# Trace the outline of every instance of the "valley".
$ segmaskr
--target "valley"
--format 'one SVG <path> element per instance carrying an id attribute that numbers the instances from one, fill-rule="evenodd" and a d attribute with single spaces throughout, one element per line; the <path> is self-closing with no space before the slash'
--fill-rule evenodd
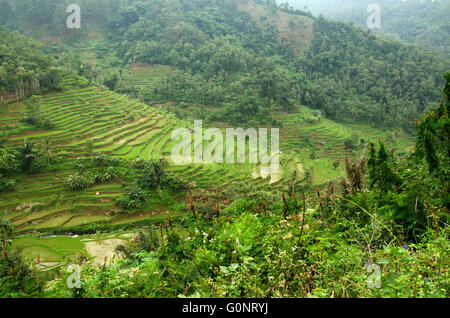
<path id="1" fill-rule="evenodd" d="M 0 297 L 97 298 L 186 298 L 345 298 L 448 297 L 448 238 L 449 198 L 448 159 L 449 61 L 447 56 L 343 22 L 335 22 L 270 1 L 254 0 L 198 1 L 166 0 L 79 0 L 81 28 L 66 28 L 66 3 L 0 0 L 0 25 Z M 227 160 L 230 150 L 224 136 L 228 128 L 247 130 L 266 128 L 271 136 L 271 129 L 279 129 L 279 144 L 267 147 L 279 160 L 279 170 L 273 174 L 260 160 L 248 160 L 263 150 L 252 138 L 244 137 L 245 161 Z M 172 133 L 181 129 L 192 138 L 185 155 L 192 159 L 182 163 L 171 156 L 181 142 Z M 66 284 L 70 265 L 82 268 L 82 287 L 73 288 Z M 223 151 L 211 148 L 203 133 L 213 130 L 224 138 Z M 379 266 L 382 288 L 372 288 L 368 282 L 367 266 Z M 206 152 L 224 158 L 224 163 L 207 160 Z M 201 121 L 201 140 L 193 138 Z"/>

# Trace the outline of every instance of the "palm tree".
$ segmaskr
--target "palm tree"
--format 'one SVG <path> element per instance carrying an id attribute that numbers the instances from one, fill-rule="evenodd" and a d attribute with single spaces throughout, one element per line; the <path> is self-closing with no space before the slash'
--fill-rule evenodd
<path id="1" fill-rule="evenodd" d="M 161 191 L 161 187 L 162 179 L 164 175 L 164 170 L 160 162 L 152 162 L 151 167 L 151 172 L 153 175 L 153 177 L 157 186 L 157 190 L 160 192 Z"/>
<path id="2" fill-rule="evenodd" d="M 162 164 L 158 161 L 151 161 L 146 164 L 144 174 L 145 172 L 145 186 L 152 188 L 156 187 L 159 193 L 161 191 L 161 187 L 162 179 L 164 175 L 164 170 Z"/>
<path id="3" fill-rule="evenodd" d="M 21 155 L 22 163 L 22 167 L 24 171 L 26 171 L 30 170 L 32 162 L 39 156 L 37 156 L 37 152 L 33 149 L 34 147 L 34 143 L 26 139 L 24 142 L 24 145 L 20 148 L 18 150 Z"/>

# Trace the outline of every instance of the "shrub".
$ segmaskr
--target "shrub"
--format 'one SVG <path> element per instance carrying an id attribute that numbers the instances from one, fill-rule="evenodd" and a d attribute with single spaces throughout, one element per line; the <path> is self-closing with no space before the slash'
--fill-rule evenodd
<path id="1" fill-rule="evenodd" d="M 345 147 L 350 150 L 352 150 L 356 148 L 356 146 L 353 139 L 351 138 L 347 138 L 344 142 Z"/>
<path id="2" fill-rule="evenodd" d="M 148 161 L 144 163 L 144 170 L 142 174 L 139 179 L 139 183 L 141 187 L 151 189 L 160 188 L 163 183 L 163 179 L 165 175 L 164 169 L 162 164 L 158 161 Z"/>
<path id="3" fill-rule="evenodd" d="M 174 190 L 185 190 L 187 185 L 187 182 L 178 176 L 171 174 L 167 174 L 163 176 L 162 184 Z"/>
<path id="4" fill-rule="evenodd" d="M 85 162 L 84 158 L 77 158 L 75 162 L 75 167 L 81 170 L 84 170 L 86 168 L 85 163 Z"/>
<path id="5" fill-rule="evenodd" d="M 333 162 L 333 166 L 335 170 L 336 169 L 339 167 L 340 163 L 340 162 L 341 161 L 337 160 Z"/>
<path id="6" fill-rule="evenodd" d="M 91 182 L 87 177 L 80 175 L 77 173 L 73 174 L 75 175 L 70 175 L 66 182 L 66 186 L 70 188 L 72 190 L 82 190 L 88 188 L 88 187 L 91 183 Z"/>
<path id="7" fill-rule="evenodd" d="M 110 166 L 107 168 L 106 175 L 111 179 L 119 177 L 119 175 L 120 175 L 118 170 L 112 166 Z"/>
<path id="8" fill-rule="evenodd" d="M 101 153 L 97 153 L 95 157 L 93 159 L 94 165 L 98 167 L 99 166 L 104 166 L 107 160 L 106 156 L 105 155 Z"/>
<path id="9" fill-rule="evenodd" d="M 140 188 L 136 186 L 132 188 L 129 194 L 130 199 L 142 202 L 145 201 L 146 201 L 146 193 Z"/>
<path id="10" fill-rule="evenodd" d="M 20 251 L 11 251 L 11 241 L 13 238 L 14 228 L 10 221 L 0 217 L 0 298 L 13 297 L 11 298 L 26 297 L 38 297 L 43 294 L 44 282 L 41 275 L 38 274 L 36 270 L 32 269 L 25 263 L 20 255 Z"/>
<path id="11" fill-rule="evenodd" d="M 248 201 L 244 199 L 242 199 L 234 202 L 228 207 L 225 209 L 224 214 L 227 215 L 240 215 L 246 212 L 256 212 L 257 208 L 257 205 L 255 201 Z"/>
<path id="12" fill-rule="evenodd" d="M 131 166 L 136 169 L 144 169 L 146 167 L 147 161 L 143 159 L 139 158 L 135 160 L 134 159 L 131 163 Z"/>
<path id="13" fill-rule="evenodd" d="M 13 179 L 2 179 L 2 175 L 0 173 L 0 192 L 7 191 L 13 191 L 16 183 L 17 182 Z"/>
<path id="14" fill-rule="evenodd" d="M 91 178 L 95 184 L 101 184 L 101 183 L 110 181 L 116 178 L 120 175 L 118 170 L 116 168 L 109 166 L 111 167 L 108 167 L 106 172 L 102 173 L 103 172 L 98 172 L 94 174 Z"/>
<path id="15" fill-rule="evenodd" d="M 41 155 L 40 153 L 36 158 L 31 164 L 29 171 L 29 172 L 34 173 L 40 172 L 41 171 L 47 166 L 46 161 Z"/>
<path id="16" fill-rule="evenodd" d="M 117 205 L 121 208 L 125 210 L 131 210 L 136 209 L 143 205 L 147 201 L 146 194 L 143 190 L 143 189 L 137 186 L 134 186 L 127 195 L 122 195 L 117 201 Z"/>
<path id="17" fill-rule="evenodd" d="M 49 119 L 45 118 L 41 120 L 38 125 L 40 126 L 38 127 L 49 130 L 54 128 L 55 126 Z"/>

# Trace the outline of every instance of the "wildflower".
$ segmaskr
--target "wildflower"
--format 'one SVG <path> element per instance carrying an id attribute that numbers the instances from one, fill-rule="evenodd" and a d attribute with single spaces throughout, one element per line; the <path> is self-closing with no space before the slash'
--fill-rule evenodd
<path id="1" fill-rule="evenodd" d="M 408 250 L 408 246 L 405 244 L 404 246 L 405 250 Z"/>
<path id="2" fill-rule="evenodd" d="M 291 239 L 292 238 L 292 234 L 290 233 L 288 234 L 284 237 L 283 236 L 283 240 L 286 240 L 284 241 Z"/>

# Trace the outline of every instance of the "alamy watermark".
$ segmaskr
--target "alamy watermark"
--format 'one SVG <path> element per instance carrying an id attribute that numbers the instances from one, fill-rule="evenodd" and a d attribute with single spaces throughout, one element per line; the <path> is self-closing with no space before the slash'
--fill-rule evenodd
<path id="1" fill-rule="evenodd" d="M 80 289 L 81 287 L 81 267 L 78 265 L 69 265 L 67 268 L 67 272 L 72 274 L 68 276 L 66 283 L 67 283 L 67 287 L 70 289 L 75 289 L 73 288 Z"/>
<path id="2" fill-rule="evenodd" d="M 180 128 L 173 131 L 172 136 L 172 140 L 181 140 L 173 147 L 171 155 L 172 161 L 176 164 L 180 164 L 201 163 L 206 164 L 219 163 L 243 163 L 260 164 L 260 168 L 261 176 L 269 176 L 273 177 L 278 174 L 280 166 L 279 135 L 279 128 L 270 128 L 270 152 L 268 142 L 268 128 L 249 128 L 245 130 L 242 128 L 225 128 L 225 141 L 223 133 L 219 128 L 208 128 L 203 133 L 202 121 L 197 119 L 194 123 L 194 129 L 184 128 Z M 194 136 L 194 144 L 192 144 L 192 132 Z M 204 148 L 204 141 L 208 142 Z"/>
<path id="3" fill-rule="evenodd" d="M 66 22 L 67 28 L 72 29 L 77 28 L 77 29 L 81 28 L 81 9 L 79 5 L 75 4 L 72 4 L 67 7 L 66 12 L 66 13 L 70 13 L 70 14 L 67 18 Z"/>
<path id="4" fill-rule="evenodd" d="M 366 21 L 367 25 L 368 28 L 373 29 L 380 29 L 381 27 L 381 9 L 379 5 L 377 4 L 370 4 L 367 8 L 367 13 L 370 13 Z"/>
<path id="5" fill-rule="evenodd" d="M 373 288 L 377 288 L 377 289 L 381 288 L 381 273 L 380 266 L 376 264 L 368 264 L 367 267 L 367 271 L 368 273 L 372 273 L 367 279 L 366 284 L 367 282 L 367 287 L 373 289 Z"/>

